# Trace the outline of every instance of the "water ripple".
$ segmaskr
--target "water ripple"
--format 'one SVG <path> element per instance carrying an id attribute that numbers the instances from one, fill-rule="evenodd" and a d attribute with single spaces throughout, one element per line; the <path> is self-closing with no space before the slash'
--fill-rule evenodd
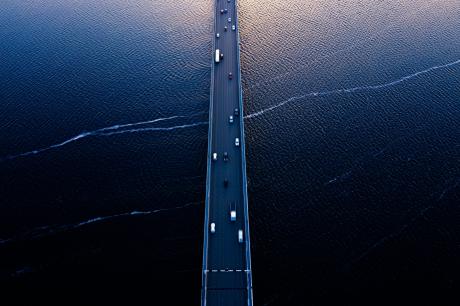
<path id="1" fill-rule="evenodd" d="M 396 85 L 414 78 L 431 72 L 440 69 L 449 67 L 460 64 L 460 59 L 446 64 L 441 65 L 433 66 L 424 70 L 416 72 L 412 74 L 408 75 L 396 80 L 386 83 L 374 85 L 360 86 L 349 88 L 340 89 L 318 92 L 312 92 L 305 94 L 297 96 L 290 97 L 290 98 L 272 106 L 251 114 L 245 116 L 244 118 L 248 119 L 252 118 L 257 117 L 280 107 L 288 103 L 308 97 L 326 96 L 327 95 L 346 93 L 352 93 L 361 91 L 376 90 L 387 88 Z"/>
<path id="2" fill-rule="evenodd" d="M 178 206 L 170 208 L 163 208 L 145 211 L 134 211 L 104 216 L 95 217 L 87 220 L 76 223 L 65 224 L 59 225 L 50 225 L 37 227 L 31 230 L 19 235 L 9 238 L 0 240 L 0 246 L 17 240 L 34 239 L 65 231 L 73 230 L 74 229 L 92 224 L 106 221 L 111 220 L 117 218 L 133 216 L 150 215 L 158 213 L 163 212 L 182 209 L 192 206 L 201 204 L 201 202 L 190 202 L 183 205 Z"/>
<path id="3" fill-rule="evenodd" d="M 0 158 L 0 162 L 42 153 L 46 151 L 62 147 L 68 144 L 90 136 L 109 136 L 129 133 L 133 133 L 153 131 L 168 131 L 199 126 L 209 124 L 204 121 L 181 125 L 166 127 L 155 127 L 118 130 L 128 127 L 150 124 L 157 122 L 181 118 L 188 118 L 203 114 L 203 112 L 188 116 L 184 116 L 180 115 L 155 119 L 151 120 L 125 124 L 120 124 L 98 129 L 93 131 L 84 132 L 66 140 L 60 143 L 54 144 L 47 147 Z M 248 115 L 244 116 L 245 119 L 255 118 L 291 102 L 308 97 L 324 96 L 333 94 L 352 93 L 362 91 L 384 89 L 401 83 L 436 70 L 449 67 L 460 64 L 460 59 L 446 64 L 434 66 L 414 73 L 393 81 L 386 83 L 374 85 L 359 86 L 355 87 L 318 92 L 312 92 L 298 96 L 294 96 L 270 107 L 261 110 Z"/>
<path id="4" fill-rule="evenodd" d="M 421 210 L 406 223 L 402 225 L 399 229 L 386 235 L 371 245 L 358 256 L 351 261 L 347 266 L 351 266 L 355 265 L 371 254 L 374 250 L 385 244 L 390 241 L 398 237 L 406 231 L 412 225 L 421 218 L 426 216 L 429 211 L 436 208 L 440 205 L 439 203 L 447 193 L 457 188 L 460 184 L 460 177 L 453 179 L 453 183 L 448 184 L 443 191 L 438 199 L 434 202 Z"/>
<path id="5" fill-rule="evenodd" d="M 206 125 L 209 123 L 206 121 L 201 121 L 203 122 L 198 122 L 187 124 L 168 127 L 161 127 L 141 128 L 124 130 L 106 133 L 99 134 L 96 136 L 109 136 L 127 133 L 134 133 L 152 131 L 168 131 L 187 128 L 194 127 L 202 125 Z"/>
<path id="6" fill-rule="evenodd" d="M 151 124 L 158 122 L 182 118 L 189 118 L 205 114 L 205 112 L 200 112 L 195 114 L 187 116 L 181 115 L 159 118 L 151 120 L 125 124 L 119 124 L 90 131 L 83 132 L 62 142 L 45 147 L 21 153 L 0 158 L 0 162 L 16 159 L 17 158 L 40 154 L 50 150 L 59 148 L 84 138 L 92 136 L 108 136 L 126 133 L 153 131 L 168 131 L 198 126 L 199 125 L 207 124 L 207 122 L 199 122 L 191 124 L 178 125 L 167 127 L 161 127 L 139 128 L 135 129 L 119 130 L 124 128 L 137 126 Z"/>

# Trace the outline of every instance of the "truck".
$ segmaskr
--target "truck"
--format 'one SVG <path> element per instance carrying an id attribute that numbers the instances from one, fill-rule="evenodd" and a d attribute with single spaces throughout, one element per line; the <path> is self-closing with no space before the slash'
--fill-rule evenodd
<path id="1" fill-rule="evenodd" d="M 220 54 L 220 50 L 218 49 L 216 49 L 215 54 L 215 62 L 218 63 L 220 62 L 220 56 L 221 58 Z"/>

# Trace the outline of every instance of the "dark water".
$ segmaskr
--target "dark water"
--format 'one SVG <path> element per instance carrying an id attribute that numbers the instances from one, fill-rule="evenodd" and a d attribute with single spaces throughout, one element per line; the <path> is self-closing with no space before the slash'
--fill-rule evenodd
<path id="1" fill-rule="evenodd" d="M 257 305 L 304 305 L 355 304 L 408 301 L 437 299 L 437 304 L 450 304 L 441 300 L 456 296 L 459 289 L 460 210 L 460 1 L 262 1 L 240 0 L 241 35 L 254 277 L 254 298 Z M 22 1 L 5 0 L 0 5 L 0 280 L 3 292 L 19 300 L 58 302 L 61 295 L 82 305 L 91 301 L 157 305 L 167 297 L 169 304 L 199 304 L 203 210 L 211 54 L 212 1 L 121 1 L 59 0 Z"/>
<path id="2" fill-rule="evenodd" d="M 211 34 L 212 15 L 210 1 L 56 1 L 52 0 L 30 1 L 7 0 L 0 3 L 0 131 L 0 240 L 0 269 L 1 293 L 12 292 L 14 298 L 36 301 L 60 301 L 62 295 L 86 305 L 89 298 L 105 303 L 123 300 L 152 305 L 166 297 L 169 292 L 181 290 L 183 294 L 170 296 L 171 303 L 185 299 L 199 302 L 202 228 L 207 142 L 207 125 L 186 126 L 206 121 L 209 101 Z M 125 125 L 152 120 L 160 120 L 149 124 Z"/>
<path id="3" fill-rule="evenodd" d="M 272 1 L 267 2 L 241 0 L 242 54 L 246 112 L 250 114 L 272 107 L 259 116 L 247 119 L 248 167 L 254 275 L 254 299 L 263 305 L 337 305 L 378 304 L 388 300 L 393 305 L 418 303 L 436 305 L 457 304 L 459 291 L 460 213 L 460 1 Z M 442 300 L 454 297 L 449 303 Z"/>

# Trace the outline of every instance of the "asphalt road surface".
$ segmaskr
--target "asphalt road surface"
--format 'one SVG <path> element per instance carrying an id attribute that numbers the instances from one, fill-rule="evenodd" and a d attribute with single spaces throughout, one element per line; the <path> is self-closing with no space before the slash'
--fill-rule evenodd
<path id="1" fill-rule="evenodd" d="M 243 159 L 241 143 L 242 135 L 242 111 L 239 105 L 240 89 L 237 29 L 232 31 L 232 26 L 237 26 L 236 19 L 236 5 L 235 0 L 215 0 L 215 25 L 213 58 L 215 55 L 215 49 L 219 49 L 223 56 L 218 64 L 214 62 L 212 96 L 212 120 L 210 128 L 212 130 L 210 144 L 212 153 L 217 153 L 217 160 L 212 160 L 209 175 L 209 196 L 207 216 L 207 233 L 207 247 L 204 251 L 207 263 L 204 273 L 205 295 L 204 303 L 209 306 L 220 305 L 252 305 L 252 294 L 248 288 L 248 270 L 246 258 L 246 250 L 247 244 L 238 242 L 238 231 L 242 229 L 245 234 L 244 186 L 242 165 Z M 236 212 L 236 221 L 230 221 L 230 204 L 235 202 Z M 210 223 L 215 223 L 215 233 L 210 232 Z M 228 161 L 224 161 L 224 152 L 228 153 Z M 240 141 L 240 146 L 234 145 L 237 137 Z M 221 14 L 220 9 L 228 9 L 226 13 Z M 229 116 L 233 116 L 233 123 L 229 122 Z M 248 238 L 243 233 L 243 242 Z M 235 109 L 240 113 L 235 116 Z M 227 186 L 223 180 L 228 180 Z M 232 78 L 228 78 L 231 72 Z"/>

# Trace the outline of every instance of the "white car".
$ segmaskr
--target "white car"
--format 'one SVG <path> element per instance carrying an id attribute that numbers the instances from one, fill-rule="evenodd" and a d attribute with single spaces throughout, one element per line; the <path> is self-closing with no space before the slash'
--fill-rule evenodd
<path id="1" fill-rule="evenodd" d="M 236 221 L 236 204 L 235 202 L 231 202 L 230 209 L 230 221 L 232 222 Z"/>
<path id="2" fill-rule="evenodd" d="M 217 161 L 217 153 L 213 153 L 212 155 L 212 159 L 215 161 Z"/>
<path id="3" fill-rule="evenodd" d="M 231 18 L 229 16 L 228 20 L 229 24 L 231 22 Z"/>
<path id="4" fill-rule="evenodd" d="M 232 29 L 234 32 L 236 28 L 235 25 L 232 25 Z"/>
<path id="5" fill-rule="evenodd" d="M 215 223 L 214 222 L 210 224 L 210 231 L 211 233 L 215 233 Z"/>
<path id="6" fill-rule="evenodd" d="M 240 230 L 238 230 L 238 241 L 239 243 L 243 243 L 243 232 L 240 228 Z"/>
<path id="7" fill-rule="evenodd" d="M 216 36 L 218 38 L 221 36 L 219 35 L 221 34 L 217 33 Z"/>
<path id="8" fill-rule="evenodd" d="M 233 117 L 231 114 L 229 117 L 229 122 L 230 124 L 233 123 Z"/>
<path id="9" fill-rule="evenodd" d="M 236 211 L 231 211 L 230 214 L 230 221 L 234 222 L 235 220 L 236 222 Z"/>
<path id="10" fill-rule="evenodd" d="M 235 146 L 239 147 L 240 144 L 239 139 L 240 138 L 235 138 Z"/>

